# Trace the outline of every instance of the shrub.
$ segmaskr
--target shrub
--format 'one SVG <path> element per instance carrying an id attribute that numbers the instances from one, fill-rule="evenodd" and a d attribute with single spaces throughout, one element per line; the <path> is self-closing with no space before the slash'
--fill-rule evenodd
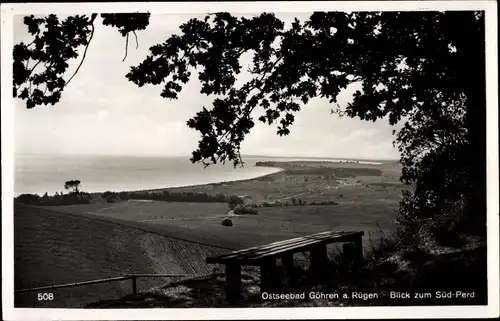
<path id="1" fill-rule="evenodd" d="M 249 206 L 246 206 L 239 204 L 235 206 L 233 210 L 234 214 L 250 214 L 255 215 L 258 213 L 256 209 Z"/>
<path id="2" fill-rule="evenodd" d="M 298 206 L 306 205 L 306 201 L 305 201 L 301 199 L 297 199 L 295 204 L 293 205 L 300 205 Z"/>
<path id="3" fill-rule="evenodd" d="M 107 203 L 115 203 L 121 201 L 120 197 L 119 196 L 115 194 L 116 195 L 108 195 L 105 199 Z"/>
<path id="4" fill-rule="evenodd" d="M 107 191 L 102 193 L 102 196 L 105 200 L 108 196 L 112 195 L 116 195 L 118 194 L 110 191 Z"/>
<path id="5" fill-rule="evenodd" d="M 35 205 L 39 204 L 40 200 L 40 196 L 36 194 L 22 194 L 15 198 L 15 201 L 21 203 L 26 204 Z"/>
<path id="6" fill-rule="evenodd" d="M 243 199 L 237 196 L 229 196 L 227 202 L 228 200 L 228 206 L 230 210 L 232 210 L 234 209 L 236 205 L 242 204 L 244 203 Z"/>
<path id="7" fill-rule="evenodd" d="M 49 205 L 67 205 L 86 204 L 90 204 L 91 202 L 92 197 L 89 193 L 79 192 L 80 193 L 76 193 L 64 194 L 61 202 L 53 202 Z"/>
<path id="8" fill-rule="evenodd" d="M 232 227 L 233 225 L 233 224 L 232 220 L 228 218 L 224 218 L 221 222 L 221 225 L 224 226 Z"/>

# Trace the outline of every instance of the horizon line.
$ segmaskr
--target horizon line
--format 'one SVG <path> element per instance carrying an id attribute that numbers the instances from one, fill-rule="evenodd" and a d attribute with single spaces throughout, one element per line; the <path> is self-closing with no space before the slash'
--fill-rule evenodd
<path id="1" fill-rule="evenodd" d="M 241 154 L 242 158 L 248 157 L 259 158 L 279 158 L 294 159 L 298 158 L 317 159 L 340 160 L 358 160 L 362 161 L 377 160 L 383 160 L 396 161 L 400 158 L 386 157 L 378 158 L 374 157 L 370 158 L 364 157 L 357 157 L 335 156 L 311 156 L 299 155 L 291 156 L 277 155 L 255 154 Z M 157 155 L 149 154 L 139 154 L 119 153 L 113 154 L 91 153 L 75 153 L 53 152 L 33 152 L 15 151 L 14 154 L 47 155 L 52 155 L 56 156 L 61 155 L 67 156 L 71 155 L 78 156 L 118 156 L 141 157 L 183 157 L 190 158 L 192 155 L 169 155 L 155 154 Z"/>

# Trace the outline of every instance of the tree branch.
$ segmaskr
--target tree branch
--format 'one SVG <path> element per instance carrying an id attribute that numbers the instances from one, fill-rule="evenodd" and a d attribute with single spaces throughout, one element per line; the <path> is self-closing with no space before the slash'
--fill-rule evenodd
<path id="1" fill-rule="evenodd" d="M 223 134 L 218 138 L 217 143 L 218 144 L 224 140 L 231 132 L 231 131 L 242 118 L 248 117 L 255 108 L 255 106 L 250 108 L 244 108 L 246 109 L 242 117 L 236 116 L 235 123 L 231 123 Z M 260 83 L 276 65 L 282 60 L 283 56 L 280 55 L 275 62 L 268 66 L 267 70 L 263 72 L 258 80 Z M 258 88 L 255 84 L 246 90 L 249 94 L 253 90 Z M 207 156 L 201 160 L 204 164 L 208 158 Z M 241 164 L 243 164 L 242 159 L 240 154 L 238 157 Z M 215 160 L 220 161 L 220 156 L 217 156 Z M 209 165 L 205 165 L 206 168 Z"/>
<path id="2" fill-rule="evenodd" d="M 25 46 L 27 47 L 32 46 L 30 45 L 34 44 L 34 42 L 35 42 L 37 38 L 36 37 L 38 36 L 38 32 L 37 35 L 36 35 L 34 40 L 27 45 Z"/>
<path id="3" fill-rule="evenodd" d="M 126 58 L 128 53 L 128 47 L 129 33 L 127 33 L 126 39 L 125 54 L 125 55 L 122 61 L 125 61 Z"/>
<path id="4" fill-rule="evenodd" d="M 30 69 L 29 74 L 27 77 L 28 78 L 30 77 L 34 70 L 41 62 L 41 60 L 40 60 Z M 27 63 L 28 65 L 29 63 L 29 59 Z"/>
<path id="5" fill-rule="evenodd" d="M 139 45 L 138 44 L 138 38 L 134 29 L 133 33 L 135 37 L 136 43 L 136 48 L 137 50 Z"/>
<path id="6" fill-rule="evenodd" d="M 236 114 L 235 121 L 228 125 L 226 129 L 222 134 L 223 135 L 218 135 L 217 144 L 218 145 L 223 141 L 230 135 L 237 124 L 244 118 L 248 117 L 255 108 L 255 106 L 253 107 L 246 106 L 244 113 L 241 118 Z M 255 79 L 253 79 L 257 82 L 250 87 L 245 89 L 241 88 L 239 89 L 247 91 L 247 96 L 253 89 L 258 89 L 256 83 L 260 83 L 276 66 L 283 58 L 283 55 L 277 55 L 275 62 L 269 62 L 260 75 Z M 191 49 L 196 45 L 194 44 L 185 49 L 183 54 L 181 58 L 177 57 L 176 62 L 184 59 L 186 55 L 190 53 Z M 200 160 L 207 168 L 208 164 L 205 161 L 211 157 L 205 157 Z M 236 53 L 241 55 L 245 50 L 244 48 L 240 48 Z M 220 161 L 221 156 L 215 156 L 215 161 Z M 243 163 L 240 155 L 237 156 L 241 164 Z M 249 68 L 248 72 L 255 74 L 259 74 L 256 72 L 252 72 Z"/>
<path id="7" fill-rule="evenodd" d="M 90 22 L 91 26 L 91 34 L 86 44 L 82 59 L 80 63 L 77 68 L 73 74 L 69 79 L 64 85 L 63 87 L 66 87 L 78 72 L 80 69 L 86 57 L 87 51 L 93 37 L 95 29 L 94 25 L 94 21 L 97 16 L 97 14 L 92 14 L 92 18 Z"/>

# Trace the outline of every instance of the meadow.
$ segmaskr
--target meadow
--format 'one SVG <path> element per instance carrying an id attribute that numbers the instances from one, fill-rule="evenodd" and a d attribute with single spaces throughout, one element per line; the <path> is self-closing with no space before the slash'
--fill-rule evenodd
<path id="1" fill-rule="evenodd" d="M 365 230 L 364 245 L 368 248 L 375 242 L 380 230 L 389 233 L 394 228 L 401 186 L 398 180 L 400 169 L 394 161 L 378 165 L 314 162 L 300 163 L 300 174 L 297 170 L 297 163 L 279 163 L 283 171 L 249 180 L 145 191 L 144 195 L 167 191 L 174 193 L 197 193 L 237 195 L 245 199 L 245 204 L 256 207 L 258 215 L 231 215 L 227 203 L 172 202 L 132 199 L 110 203 L 103 201 L 90 204 L 53 206 L 35 206 L 15 205 L 16 288 L 22 288 L 116 276 L 126 273 L 175 273 L 179 271 L 194 274 L 207 273 L 214 267 L 203 264 L 206 255 L 328 230 Z M 99 301 L 104 296 L 113 297 L 131 289 L 127 282 L 122 288 L 116 284 L 98 286 L 64 289 L 57 302 L 45 303 L 51 306 L 79 306 L 90 301 Z M 38 304 L 27 294 L 18 300 L 23 307 Z M 337 177 L 338 168 L 350 168 L 350 177 Z M 221 220 L 228 217 L 234 222 L 232 227 L 221 226 Z M 324 201 L 327 205 L 310 205 Z M 323 174 L 331 169 L 333 174 Z"/>
<path id="2" fill-rule="evenodd" d="M 75 215 L 53 211 L 49 209 L 15 204 L 15 234 L 14 269 L 15 289 L 19 289 L 85 281 L 89 280 L 122 276 L 126 274 L 207 274 L 212 272 L 209 267 L 197 261 L 190 261 L 189 258 L 222 253 L 228 251 L 220 248 L 163 236 L 153 230 L 149 232 L 137 226 L 129 226 L 118 221 L 97 219 L 91 216 Z M 54 301 L 37 301 L 37 292 L 15 294 L 15 307 L 56 308 L 69 308 L 82 307 L 86 304 L 101 300 L 124 297 L 132 291 L 131 280 L 43 291 L 54 294 Z M 142 290 L 159 286 L 172 281 L 169 277 L 155 279 L 139 279 L 138 286 Z"/>
<path id="3" fill-rule="evenodd" d="M 58 206 L 56 210 L 71 213 L 87 214 L 145 224 L 152 224 L 151 228 L 167 230 L 176 227 L 186 230 L 192 230 L 200 235 L 217 236 L 240 247 L 258 245 L 287 238 L 328 230 L 365 230 L 365 244 L 369 244 L 370 233 L 376 232 L 380 229 L 389 233 L 394 227 L 400 191 L 404 186 L 397 180 L 399 168 L 394 163 L 379 165 L 353 164 L 320 162 L 300 162 L 303 174 L 290 173 L 290 169 L 295 171 L 296 163 L 280 163 L 284 171 L 249 180 L 165 189 L 172 193 L 198 193 L 232 195 L 243 197 L 248 205 L 257 206 L 258 215 L 232 215 L 233 226 L 229 228 L 221 225 L 221 220 L 228 216 L 229 209 L 227 203 L 166 202 L 157 201 L 131 200 L 114 203 L 102 203 L 83 205 Z M 347 167 L 364 171 L 368 169 L 381 171 L 379 176 L 359 176 L 339 179 L 334 176 L 316 175 L 318 169 L 330 168 L 335 169 Z M 337 205 L 310 205 L 322 201 L 333 201 Z M 144 191 L 143 193 L 161 193 L 163 190 Z M 306 203 L 299 206 L 299 201 Z"/>

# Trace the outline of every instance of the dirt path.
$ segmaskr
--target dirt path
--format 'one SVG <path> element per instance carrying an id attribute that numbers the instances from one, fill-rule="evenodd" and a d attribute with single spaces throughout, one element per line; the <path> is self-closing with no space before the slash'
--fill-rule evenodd
<path id="1" fill-rule="evenodd" d="M 308 191 L 310 192 L 306 192 L 297 194 L 291 196 L 287 196 L 279 199 L 274 200 L 276 201 L 280 201 L 289 199 L 304 195 L 309 194 L 315 193 L 315 191 Z"/>
<path id="2" fill-rule="evenodd" d="M 140 222 L 152 222 L 171 221 L 187 221 L 192 220 L 207 219 L 224 218 L 232 215 L 224 214 L 219 214 L 221 215 L 205 216 L 187 217 L 181 218 L 183 217 L 167 217 L 151 219 L 143 220 Z M 236 216 L 238 215 L 233 215 Z"/>

